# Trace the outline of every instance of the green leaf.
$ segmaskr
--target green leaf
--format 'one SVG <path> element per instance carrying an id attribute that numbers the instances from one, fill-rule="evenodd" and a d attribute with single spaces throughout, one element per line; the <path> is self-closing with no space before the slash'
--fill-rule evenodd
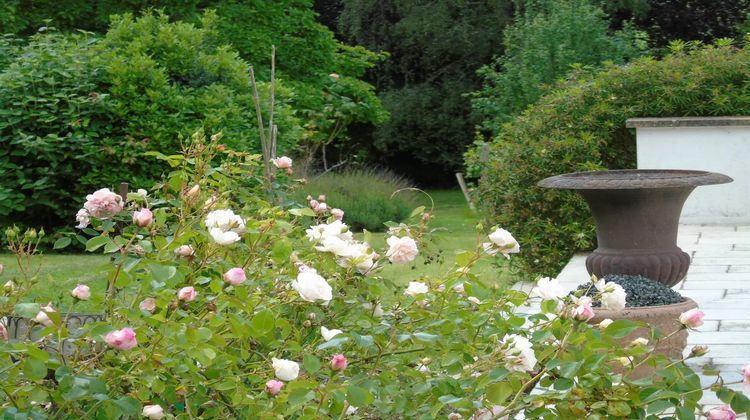
<path id="1" fill-rule="evenodd" d="M 334 338 L 326 342 L 320 344 L 317 348 L 320 350 L 322 350 L 333 347 L 337 347 L 348 340 L 348 337 L 334 337 Z"/>
<path id="2" fill-rule="evenodd" d="M 312 400 L 315 396 L 314 392 L 306 388 L 296 388 L 289 393 L 288 400 L 289 405 L 295 406 L 303 404 L 308 401 Z"/>
<path id="3" fill-rule="evenodd" d="M 71 237 L 67 236 L 57 239 L 53 245 L 53 249 L 62 249 L 70 245 L 72 241 Z"/>
<path id="4" fill-rule="evenodd" d="M 304 208 L 291 209 L 290 208 L 289 213 L 295 216 L 305 216 L 314 217 L 316 216 L 315 212 L 311 209 L 306 207 Z"/>
<path id="5" fill-rule="evenodd" d="M 303 366 L 309 374 L 313 374 L 319 370 L 321 366 L 321 362 L 318 358 L 311 354 L 305 354 L 303 357 Z"/>
<path id="6" fill-rule="evenodd" d="M 97 236 L 90 239 L 86 242 L 86 251 L 92 252 L 98 249 L 103 246 L 108 242 L 109 238 L 106 236 Z"/>
<path id="7" fill-rule="evenodd" d="M 410 213 L 410 218 L 414 217 L 424 212 L 426 208 L 425 206 L 419 206 L 412 210 L 411 215 Z"/>
<path id="8" fill-rule="evenodd" d="M 625 320 L 617 320 L 613 322 L 604 330 L 606 334 L 613 338 L 623 338 L 627 336 L 639 328 L 639 325 L 631 321 Z"/>
<path id="9" fill-rule="evenodd" d="M 413 334 L 413 335 L 417 340 L 425 342 L 436 342 L 438 338 L 438 336 L 436 335 L 422 332 L 418 332 Z"/>
<path id="10" fill-rule="evenodd" d="M 275 242 L 271 251 L 270 255 L 275 261 L 280 262 L 284 262 L 288 260 L 293 250 L 291 243 L 286 240 L 282 239 Z"/>
<path id="11" fill-rule="evenodd" d="M 44 362 L 37 359 L 30 358 L 25 360 L 23 368 L 23 372 L 27 379 L 32 380 L 39 380 L 45 378 L 47 374 L 47 368 Z"/>
<path id="12" fill-rule="evenodd" d="M 271 331 L 273 330 L 275 323 L 275 318 L 274 313 L 267 309 L 264 309 L 253 316 L 250 322 L 251 327 L 257 334 L 259 336 L 267 335 Z"/>
<path id="13" fill-rule="evenodd" d="M 139 415 L 141 411 L 141 405 L 136 399 L 129 397 L 122 397 L 111 402 L 122 410 L 122 414 L 125 416 L 135 417 Z"/>
<path id="14" fill-rule="evenodd" d="M 494 404 L 498 405 L 502 405 L 513 392 L 511 385 L 507 382 L 497 382 L 487 386 L 485 390 L 486 398 Z"/>
<path id="15" fill-rule="evenodd" d="M 464 251 L 465 252 L 461 252 L 456 255 L 456 264 L 460 267 L 464 267 L 468 265 L 474 257 L 476 255 L 472 252 Z"/>
<path id="16" fill-rule="evenodd" d="M 695 416 L 694 409 L 682 406 L 678 407 L 677 406 L 676 412 L 679 420 L 694 420 Z"/>
<path id="17" fill-rule="evenodd" d="M 360 387 L 351 385 L 347 389 L 347 400 L 352 406 L 359 407 L 363 407 L 368 405 L 374 401 L 374 397 L 372 395 L 367 389 Z"/>
<path id="18" fill-rule="evenodd" d="M 176 267 L 172 266 L 168 266 L 157 264 L 149 264 L 148 267 L 151 272 L 154 279 L 158 282 L 165 282 L 176 275 L 177 271 Z"/>
<path id="19" fill-rule="evenodd" d="M 40 305 L 36 303 L 21 303 L 15 305 L 14 311 L 16 315 L 27 318 L 31 318 L 35 317 L 40 310 Z"/>

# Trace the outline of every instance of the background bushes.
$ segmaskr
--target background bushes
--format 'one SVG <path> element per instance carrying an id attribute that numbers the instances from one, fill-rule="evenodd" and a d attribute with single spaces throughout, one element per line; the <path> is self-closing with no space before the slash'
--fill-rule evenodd
<path id="1" fill-rule="evenodd" d="M 108 33 L 101 40 L 89 34 L 65 35 L 58 33 L 42 33 L 34 36 L 15 53 L 15 60 L 0 71 L 0 223 L 28 223 L 52 227 L 69 224 L 85 193 L 97 188 L 127 181 L 140 188 L 148 188 L 164 171 L 160 163 L 142 154 L 153 149 L 167 153 L 179 151 L 181 134 L 186 136 L 203 126 L 210 133 L 223 130 L 225 144 L 243 150 L 258 149 L 247 66 L 230 47 L 222 45 L 215 30 L 216 15 L 208 13 L 199 26 L 182 22 L 170 23 L 165 15 L 149 13 L 136 20 L 128 14 L 115 19 Z M 276 119 L 280 134 L 279 149 L 282 153 L 301 137 L 301 124 L 284 101 L 287 91 L 280 84 Z"/>
<path id="2" fill-rule="evenodd" d="M 706 116 L 715 115 L 747 115 L 750 111 L 750 48 L 734 48 L 725 42 L 717 46 L 698 47 L 689 43 L 674 43 L 673 52 L 660 60 L 645 56 L 625 66 L 610 65 L 598 74 L 579 70 L 515 119 L 504 125 L 489 147 L 489 160 L 483 163 L 482 146 L 477 147 L 469 154 L 468 165 L 481 176 L 476 192 L 481 204 L 487 212 L 490 223 L 497 224 L 513 232 L 524 250 L 516 259 L 527 276 L 538 274 L 555 276 L 575 251 L 593 248 L 594 228 L 587 205 L 574 192 L 542 189 L 536 186 L 536 182 L 546 177 L 562 173 L 602 169 L 632 168 L 636 166 L 634 132 L 625 128 L 626 119 L 636 117 Z"/>
<path id="3" fill-rule="evenodd" d="M 411 186 L 408 181 L 388 171 L 372 169 L 350 169 L 338 173 L 330 172 L 310 179 L 308 183 L 297 193 L 296 200 L 300 202 L 306 202 L 305 197 L 309 194 L 314 198 L 323 193 L 326 197 L 326 203 L 330 206 L 344 210 L 345 214 L 345 222 L 355 230 L 366 229 L 370 231 L 381 231 L 385 229 L 384 222 L 393 221 L 399 222 L 407 218 L 414 207 L 413 194 L 409 191 L 403 191 L 394 195 L 397 190 Z"/>

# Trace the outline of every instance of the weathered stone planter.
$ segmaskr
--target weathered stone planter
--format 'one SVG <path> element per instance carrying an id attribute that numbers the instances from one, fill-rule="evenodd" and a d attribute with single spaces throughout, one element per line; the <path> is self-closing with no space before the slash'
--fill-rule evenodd
<path id="1" fill-rule="evenodd" d="M 683 352 L 687 345 L 688 332 L 679 321 L 679 316 L 684 312 L 698 307 L 692 299 L 686 298 L 684 302 L 670 305 L 626 308 L 620 311 L 614 311 L 599 308 L 595 308 L 595 317 L 588 322 L 595 325 L 607 318 L 614 320 L 624 319 L 646 323 L 659 330 L 663 337 L 670 337 L 657 342 L 648 345 L 656 345 L 654 354 L 665 356 L 673 360 L 677 360 L 683 357 Z M 635 339 L 640 337 L 649 338 L 649 328 L 639 328 L 628 336 L 618 341 L 625 347 Z M 653 368 L 644 363 L 629 374 L 630 379 L 636 379 L 650 376 L 653 372 Z"/>
<path id="2" fill-rule="evenodd" d="M 547 188 L 570 189 L 578 191 L 588 204 L 596 222 L 598 247 L 586 260 L 586 266 L 589 273 L 601 277 L 608 274 L 639 274 L 670 286 L 675 285 L 685 277 L 691 258 L 676 245 L 679 218 L 684 202 L 697 186 L 732 182 L 731 178 L 721 174 L 702 171 L 674 170 L 613 170 L 565 174 L 544 179 L 537 185 Z"/>

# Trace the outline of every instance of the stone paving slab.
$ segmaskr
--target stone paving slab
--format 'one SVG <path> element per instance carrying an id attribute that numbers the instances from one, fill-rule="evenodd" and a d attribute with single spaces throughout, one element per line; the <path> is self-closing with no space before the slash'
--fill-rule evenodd
<path id="1" fill-rule="evenodd" d="M 705 314 L 704 325 L 697 331 L 691 333 L 688 340 L 689 344 L 686 354 L 694 344 L 708 345 L 711 351 L 704 357 L 690 360 L 688 364 L 701 374 L 704 367 L 718 369 L 727 382 L 741 379 L 740 373 L 743 366 L 750 363 L 750 225 L 735 226 L 713 225 L 681 225 L 678 234 L 678 245 L 693 258 L 691 266 L 685 279 L 675 287 L 680 293 L 696 301 Z M 585 267 L 586 254 L 576 254 L 557 277 L 563 287 L 571 290 L 590 279 Z M 723 404 L 708 391 L 700 401 L 708 407 Z M 703 382 L 707 385 L 713 382 L 714 377 L 700 375 Z M 530 286 L 523 289 L 529 290 Z"/>

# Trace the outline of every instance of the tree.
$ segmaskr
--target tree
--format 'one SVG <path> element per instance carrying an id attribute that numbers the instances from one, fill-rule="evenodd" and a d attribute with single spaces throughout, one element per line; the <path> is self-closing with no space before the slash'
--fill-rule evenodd
<path id="1" fill-rule="evenodd" d="M 483 127 L 496 135 L 502 125 L 524 110 L 528 105 L 534 102 L 547 90 L 549 85 L 570 71 L 572 65 L 587 66 L 596 66 L 605 61 L 620 63 L 642 54 L 646 48 L 646 35 L 627 26 L 622 30 L 610 32 L 608 19 L 600 7 L 593 5 L 590 0 L 569 0 L 551 1 L 528 0 L 521 2 L 523 6 L 513 24 L 506 28 L 504 35 L 505 54 L 479 70 L 485 81 L 482 89 L 474 94 L 474 108 L 483 120 Z"/>
<path id="2" fill-rule="evenodd" d="M 387 51 L 391 56 L 368 74 L 391 117 L 389 122 L 378 127 L 360 127 L 358 143 L 367 155 L 369 161 L 387 166 L 426 184 L 446 183 L 452 180 L 453 174 L 461 165 L 461 155 L 474 136 L 475 121 L 472 117 L 470 101 L 465 94 L 479 88 L 481 80 L 475 73 L 477 68 L 502 52 L 501 37 L 503 29 L 512 15 L 511 1 L 395 0 L 344 0 L 344 10 L 339 20 L 342 36 L 375 51 Z"/>

